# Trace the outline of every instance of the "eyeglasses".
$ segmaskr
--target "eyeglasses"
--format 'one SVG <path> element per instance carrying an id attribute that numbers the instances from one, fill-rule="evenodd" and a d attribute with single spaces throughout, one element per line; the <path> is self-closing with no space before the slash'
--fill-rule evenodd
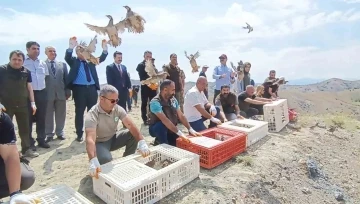
<path id="1" fill-rule="evenodd" d="M 113 104 L 118 102 L 120 100 L 118 99 L 110 99 L 104 96 L 101 96 L 104 98 L 108 100 Z"/>

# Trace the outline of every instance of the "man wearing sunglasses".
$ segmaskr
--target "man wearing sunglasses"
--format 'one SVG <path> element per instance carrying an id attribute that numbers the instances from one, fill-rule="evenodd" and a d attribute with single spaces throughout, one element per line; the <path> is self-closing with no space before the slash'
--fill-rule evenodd
<path id="1" fill-rule="evenodd" d="M 149 148 L 139 130 L 121 106 L 117 105 L 118 100 L 118 91 L 113 85 L 104 85 L 100 91 L 99 102 L 94 106 L 90 110 L 86 115 L 85 120 L 86 148 L 90 162 L 89 167 L 90 175 L 96 177 L 100 170 L 100 165 L 111 161 L 112 157 L 111 152 L 125 146 L 125 151 L 123 157 L 135 153 L 136 149 L 145 157 L 150 154 Z M 125 125 L 127 129 L 122 129 L 117 132 L 117 128 L 120 121 Z"/>
<path id="2" fill-rule="evenodd" d="M 213 72 L 213 79 L 215 79 L 216 86 L 215 86 L 213 102 L 215 103 L 216 96 L 220 94 L 221 86 L 225 84 L 233 84 L 235 81 L 235 77 L 234 79 L 235 73 L 232 68 L 228 67 L 227 68 L 226 62 L 227 64 L 227 55 L 223 54 L 219 57 L 220 61 L 220 65 L 215 67 L 214 71 Z"/>

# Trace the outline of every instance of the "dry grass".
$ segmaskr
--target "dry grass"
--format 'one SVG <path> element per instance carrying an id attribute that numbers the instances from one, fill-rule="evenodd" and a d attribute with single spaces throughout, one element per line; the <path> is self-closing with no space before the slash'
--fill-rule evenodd
<path id="1" fill-rule="evenodd" d="M 239 163 L 243 163 L 244 166 L 251 166 L 253 165 L 253 161 L 251 156 L 240 156 L 236 157 L 236 162 Z"/>
<path id="2" fill-rule="evenodd" d="M 314 125 L 317 123 L 322 123 L 326 125 L 326 127 L 333 126 L 350 131 L 354 131 L 360 129 L 360 122 L 353 117 L 349 115 L 345 114 L 330 114 L 314 115 L 304 114 L 306 115 L 301 115 L 298 120 L 299 125 L 303 127 L 309 127 Z"/>

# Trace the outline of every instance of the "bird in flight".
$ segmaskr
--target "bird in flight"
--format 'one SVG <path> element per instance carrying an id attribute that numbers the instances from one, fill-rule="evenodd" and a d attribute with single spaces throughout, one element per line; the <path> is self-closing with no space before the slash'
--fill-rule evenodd
<path id="1" fill-rule="evenodd" d="M 247 32 L 249 33 L 253 31 L 253 27 L 251 27 L 246 21 L 247 26 L 242 28 L 250 30 Z"/>

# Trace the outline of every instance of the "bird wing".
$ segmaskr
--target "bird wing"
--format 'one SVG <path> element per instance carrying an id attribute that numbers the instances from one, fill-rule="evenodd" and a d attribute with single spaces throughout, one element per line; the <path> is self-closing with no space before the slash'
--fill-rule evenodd
<path id="1" fill-rule="evenodd" d="M 95 52 L 96 48 L 97 41 L 97 37 L 95 34 L 95 36 L 90 42 L 86 49 L 91 53 Z"/>
<path id="2" fill-rule="evenodd" d="M 194 55 L 194 59 L 198 58 L 200 55 L 199 51 L 197 51 Z"/>
<path id="3" fill-rule="evenodd" d="M 230 62 L 231 66 L 235 72 L 237 71 L 233 63 L 234 62 Z"/>
<path id="4" fill-rule="evenodd" d="M 150 77 L 152 77 L 156 75 L 156 71 L 152 62 L 152 60 L 146 60 L 145 66 L 145 70 Z"/>
<path id="5" fill-rule="evenodd" d="M 119 33 L 123 33 L 125 32 L 125 28 L 128 28 L 130 26 L 129 23 L 128 19 L 126 18 L 122 20 L 121 21 L 114 25 Z"/>
<path id="6" fill-rule="evenodd" d="M 249 26 L 250 28 L 250 26 L 246 21 L 247 26 Z"/>
<path id="7" fill-rule="evenodd" d="M 85 23 L 84 23 L 90 30 L 94 31 L 99 34 L 106 35 L 107 33 L 107 28 L 105 27 L 101 27 L 92 25 Z"/>

